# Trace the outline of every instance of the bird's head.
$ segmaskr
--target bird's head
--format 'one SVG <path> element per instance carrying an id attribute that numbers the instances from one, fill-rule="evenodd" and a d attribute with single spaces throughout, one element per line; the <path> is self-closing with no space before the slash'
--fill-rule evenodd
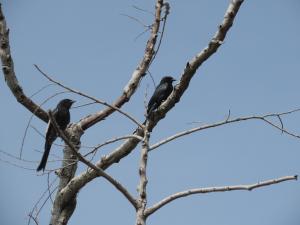
<path id="1" fill-rule="evenodd" d="M 75 101 L 70 99 L 65 99 L 61 100 L 58 104 L 58 107 L 63 107 L 69 109 L 70 109 L 72 105 Z"/>
<path id="2" fill-rule="evenodd" d="M 161 79 L 161 83 L 171 83 L 175 81 L 177 79 L 172 78 L 174 77 L 168 76 L 166 76 Z"/>

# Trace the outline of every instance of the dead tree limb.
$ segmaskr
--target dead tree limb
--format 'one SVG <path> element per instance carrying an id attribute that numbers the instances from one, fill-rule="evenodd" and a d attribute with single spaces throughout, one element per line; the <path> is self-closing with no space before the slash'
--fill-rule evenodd
<path id="1" fill-rule="evenodd" d="M 34 102 L 24 93 L 23 89 L 19 83 L 14 70 L 14 65 L 10 50 L 9 37 L 9 30 L 6 25 L 6 21 L 0 3 L 0 55 L 2 64 L 2 68 L 5 80 L 12 93 L 15 97 L 17 101 L 30 111 L 32 113 L 45 122 L 48 122 L 48 116 L 46 111 L 39 107 L 39 105 Z"/>
<path id="2" fill-rule="evenodd" d="M 177 199 L 195 194 L 200 194 L 216 192 L 223 192 L 230 191 L 243 190 L 250 191 L 254 189 L 283 182 L 291 180 L 297 180 L 297 175 L 293 175 L 295 176 L 287 176 L 275 179 L 269 180 L 264 181 L 253 184 L 245 185 L 227 186 L 219 187 L 214 187 L 202 188 L 192 189 L 176 193 L 169 196 L 165 198 L 151 207 L 147 209 L 146 208 L 145 215 L 146 217 L 152 214 L 156 211 L 161 208 L 165 205 Z"/>

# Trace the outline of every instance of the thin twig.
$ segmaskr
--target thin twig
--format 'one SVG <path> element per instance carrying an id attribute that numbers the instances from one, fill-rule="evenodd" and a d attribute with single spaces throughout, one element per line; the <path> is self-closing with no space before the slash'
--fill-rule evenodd
<path id="1" fill-rule="evenodd" d="M 152 74 L 149 69 L 148 71 L 147 69 L 147 71 L 149 74 L 153 84 L 154 89 L 156 87 L 156 83 Z"/>
<path id="2" fill-rule="evenodd" d="M 148 28 L 146 29 L 137 35 L 134 39 L 134 41 L 135 41 L 144 34 L 152 28 Z"/>
<path id="3" fill-rule="evenodd" d="M 0 153 L 1 153 L 13 159 L 23 162 L 30 163 L 35 163 L 35 164 L 39 161 L 33 160 L 20 159 L 19 157 L 5 151 L 0 149 Z"/>
<path id="4" fill-rule="evenodd" d="M 280 116 L 278 115 L 277 117 L 280 122 L 281 126 L 282 134 L 283 132 L 284 127 L 283 122 Z"/>
<path id="5" fill-rule="evenodd" d="M 95 146 L 93 150 L 85 154 L 84 157 L 85 157 L 93 153 L 99 149 L 100 148 L 106 145 L 122 140 L 126 139 L 133 138 L 140 140 L 140 141 L 144 139 L 143 138 L 137 135 L 126 135 L 128 136 L 123 136 L 114 138 L 106 141 L 105 142 L 100 144 L 96 146 Z"/>
<path id="6" fill-rule="evenodd" d="M 92 103 L 88 103 L 76 106 L 71 108 L 71 109 L 75 109 L 83 107 L 94 104 L 98 103 L 96 102 L 90 102 Z"/>
<path id="7" fill-rule="evenodd" d="M 148 13 L 153 16 L 155 16 L 152 12 L 141 8 L 135 5 L 133 5 L 131 6 L 137 10 Z"/>
<path id="8" fill-rule="evenodd" d="M 27 167 L 21 166 L 15 163 L 5 160 L 4 160 L 0 158 L 0 162 L 2 162 L 17 168 L 23 169 L 31 171 L 35 171 L 37 169 Z"/>
<path id="9" fill-rule="evenodd" d="M 47 176 L 47 187 L 49 195 L 50 201 L 51 199 L 52 205 L 54 203 L 51 195 L 51 192 L 50 187 L 51 189 L 50 180 L 50 173 L 48 173 Z"/>
<path id="10" fill-rule="evenodd" d="M 235 191 L 236 190 L 245 190 L 250 191 L 254 189 L 262 187 L 279 183 L 291 180 L 297 180 L 298 175 L 293 175 L 295 176 L 287 176 L 275 179 L 269 180 L 264 181 L 253 184 L 243 185 L 230 186 L 216 187 L 200 188 L 187 190 L 170 195 L 146 210 L 145 215 L 146 217 L 150 215 L 165 205 L 179 198 L 185 197 L 194 194 L 199 194 L 215 192 Z"/>
<path id="11" fill-rule="evenodd" d="M 149 29 L 151 26 L 152 25 L 147 25 L 143 23 L 143 22 L 136 18 L 132 16 L 125 14 L 121 13 L 120 15 L 127 17 L 133 20 L 138 23 L 144 27 Z"/>
<path id="12" fill-rule="evenodd" d="M 34 221 L 36 225 L 40 225 L 39 224 L 36 217 L 33 217 L 32 214 L 28 214 L 29 218 L 33 220 Z M 28 225 L 30 223 L 30 219 L 29 221 Z"/>
<path id="13" fill-rule="evenodd" d="M 56 84 L 48 84 L 44 86 L 35 92 L 30 96 L 28 97 L 31 98 L 32 98 L 44 90 L 51 86 L 55 85 Z"/>

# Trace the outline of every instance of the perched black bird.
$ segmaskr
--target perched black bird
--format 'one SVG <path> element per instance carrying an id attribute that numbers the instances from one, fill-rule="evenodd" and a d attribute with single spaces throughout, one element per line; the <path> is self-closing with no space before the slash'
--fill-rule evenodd
<path id="1" fill-rule="evenodd" d="M 159 84 L 156 88 L 148 104 L 147 111 L 147 118 L 149 117 L 151 113 L 159 107 L 162 102 L 166 100 L 173 90 L 173 87 L 172 82 L 176 80 L 172 77 L 170 76 L 166 76 L 162 78 Z"/>
<path id="2" fill-rule="evenodd" d="M 65 130 L 70 121 L 70 113 L 69 111 L 71 106 L 75 101 L 68 99 L 64 99 L 60 101 L 56 107 L 52 112 L 55 119 L 57 123 L 61 130 Z M 48 126 L 46 132 L 44 151 L 41 161 L 37 169 L 37 171 L 43 170 L 44 171 L 45 169 L 50 150 L 52 144 L 58 136 L 53 126 L 50 122 L 50 120 L 49 119 Z"/>

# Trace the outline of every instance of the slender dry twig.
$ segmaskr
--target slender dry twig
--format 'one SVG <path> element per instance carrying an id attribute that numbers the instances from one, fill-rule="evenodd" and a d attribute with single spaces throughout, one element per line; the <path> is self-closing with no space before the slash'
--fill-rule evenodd
<path id="1" fill-rule="evenodd" d="M 120 15 L 127 17 L 133 20 L 138 23 L 142 26 L 146 28 L 147 28 L 148 31 L 150 29 L 152 25 L 147 25 L 145 24 L 140 20 L 132 16 L 122 13 Z"/>
<path id="2" fill-rule="evenodd" d="M 14 167 L 22 169 L 31 171 L 35 171 L 37 169 L 27 167 L 21 166 L 17 164 L 7 160 L 4 160 L 0 158 L 0 162 L 2 162 Z"/>
<path id="3" fill-rule="evenodd" d="M 87 98 L 96 102 L 100 104 L 104 105 L 113 109 L 117 111 L 132 121 L 137 125 L 142 128 L 143 128 L 143 125 L 140 123 L 134 118 L 127 113 L 117 107 L 107 103 L 107 102 L 97 99 L 82 92 L 78 91 L 75 90 L 57 81 L 52 78 L 47 74 L 40 69 L 37 65 L 34 65 L 37 70 L 45 77 L 50 81 L 67 90 L 74 93 Z"/>
<path id="4" fill-rule="evenodd" d="M 148 13 L 149 14 L 153 16 L 155 16 L 152 12 L 141 8 L 135 5 L 133 5 L 131 6 L 137 10 Z"/>
<path id="5" fill-rule="evenodd" d="M 48 173 L 47 176 L 47 187 L 49 195 L 49 197 L 53 205 L 54 202 L 51 195 L 51 192 L 50 187 L 51 189 L 50 180 L 50 173 Z M 56 181 L 57 176 L 55 179 Z"/>
<path id="6" fill-rule="evenodd" d="M 72 108 L 72 109 L 76 109 L 90 105 L 98 103 L 96 102 L 90 102 L 92 103 L 88 103 L 80 105 L 73 107 Z"/>
<path id="7" fill-rule="evenodd" d="M 295 134 L 285 129 L 281 119 L 281 126 L 279 126 L 266 119 L 266 118 L 273 117 L 279 118 L 284 115 L 292 114 L 292 113 L 300 111 L 300 109 L 297 109 L 289 111 L 280 113 L 276 113 L 261 115 L 253 116 L 241 117 L 233 119 L 229 119 L 229 116 L 224 120 L 223 121 L 207 125 L 205 125 L 197 127 L 184 131 L 178 133 L 162 140 L 150 146 L 149 152 L 161 146 L 162 145 L 181 137 L 192 133 L 224 125 L 243 121 L 252 120 L 261 120 L 265 122 L 275 128 L 288 135 L 296 138 L 300 138 L 300 135 Z"/>
<path id="8" fill-rule="evenodd" d="M 85 154 L 84 157 L 89 156 L 87 155 L 93 154 L 90 160 L 90 162 L 93 160 L 96 155 L 97 151 L 102 147 L 104 146 L 115 142 L 118 141 L 131 138 L 135 138 L 141 141 L 142 139 L 143 141 L 143 138 L 139 136 L 135 135 L 127 135 L 129 136 L 124 136 L 115 138 L 107 141 L 94 147 L 95 148 L 91 151 Z"/>
<path id="9" fill-rule="evenodd" d="M 92 154 L 98 150 L 100 148 L 106 145 L 122 140 L 126 139 L 133 138 L 140 140 L 140 141 L 144 139 L 143 138 L 137 135 L 126 135 L 128 136 L 123 136 L 114 138 L 106 141 L 105 142 L 100 144 L 96 146 L 95 146 L 93 150 L 85 154 L 84 157 L 88 156 L 88 155 Z"/>
<path id="10" fill-rule="evenodd" d="M 96 166 L 87 160 L 77 151 L 75 146 L 71 143 L 65 134 L 58 126 L 51 112 L 52 111 L 49 111 L 48 116 L 55 130 L 67 145 L 69 146 L 73 153 L 78 159 L 78 160 L 82 162 L 92 169 L 96 171 L 98 175 L 103 177 L 108 181 L 118 190 L 125 196 L 134 207 L 135 208 L 137 208 L 137 204 L 135 198 L 130 194 L 126 188 L 122 186 L 122 184 L 117 181 L 112 177 L 105 172 L 100 168 Z"/>
<path id="11" fill-rule="evenodd" d="M 135 42 L 139 37 L 140 37 L 151 29 L 152 28 L 147 28 L 145 29 L 137 35 L 134 39 Z M 148 71 L 148 70 L 147 69 L 147 71 Z"/>
<path id="12" fill-rule="evenodd" d="M 28 214 L 29 218 L 33 220 L 34 221 L 36 225 L 40 225 L 39 224 L 36 217 L 33 217 L 32 214 Z M 29 225 L 30 223 L 30 219 L 28 224 Z"/>
<path id="13" fill-rule="evenodd" d="M 243 190 L 250 191 L 254 189 L 270 185 L 272 185 L 283 182 L 291 180 L 297 180 L 298 175 L 293 175 L 295 176 L 287 176 L 275 179 L 269 180 L 264 181 L 253 184 L 243 185 L 230 186 L 216 187 L 200 188 L 187 190 L 170 195 L 146 210 L 145 212 L 145 216 L 147 217 L 165 205 L 179 198 L 180 198 L 195 194 L 199 194 L 215 192 L 223 192 L 228 191 Z"/>
<path id="14" fill-rule="evenodd" d="M 0 153 L 2 153 L 4 155 L 8 156 L 8 157 L 22 162 L 29 163 L 35 163 L 35 164 L 39 161 L 34 160 L 20 159 L 19 157 L 5 151 L 0 149 Z"/>
<path id="15" fill-rule="evenodd" d="M 156 87 L 156 83 L 152 74 L 149 69 L 148 71 L 147 69 L 148 74 L 149 74 L 152 81 L 153 87 L 155 88 Z"/>
<path id="16" fill-rule="evenodd" d="M 29 98 L 32 98 L 40 93 L 44 90 L 51 86 L 54 86 L 56 84 L 48 84 L 42 87 L 31 95 L 30 94 Z"/>

